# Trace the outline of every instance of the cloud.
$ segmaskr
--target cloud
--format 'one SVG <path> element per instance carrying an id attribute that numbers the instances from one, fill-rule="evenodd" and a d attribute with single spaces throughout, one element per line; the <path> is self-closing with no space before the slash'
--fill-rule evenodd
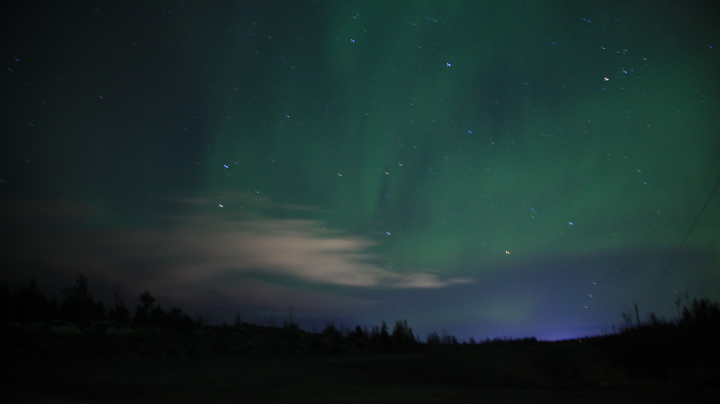
<path id="1" fill-rule="evenodd" d="M 468 279 L 442 279 L 423 270 L 405 273 L 395 272 L 373 264 L 379 257 L 369 252 L 374 242 L 367 238 L 325 229 L 318 220 L 277 219 L 232 217 L 210 213 L 177 215 L 166 226 L 129 229 L 90 229 L 75 225 L 63 230 L 56 225 L 47 225 L 47 230 L 35 232 L 33 245 L 27 247 L 35 257 L 47 264 L 73 268 L 90 268 L 96 271 L 121 272 L 137 268 L 151 268 L 154 273 L 162 273 L 168 281 L 178 285 L 188 283 L 203 283 L 213 279 L 226 278 L 252 271 L 268 275 L 280 275 L 311 283 L 365 288 L 369 287 L 392 288 L 439 288 L 472 281 Z M 41 210 L 47 223 L 65 221 L 69 218 L 75 218 L 79 221 L 97 214 L 90 209 L 67 202 L 34 200 L 30 203 L 14 203 L 28 208 L 15 210 L 17 214 L 33 218 Z M 148 274 L 138 274 L 139 278 L 152 276 Z M 192 202 L 209 202 L 201 198 Z"/>
<path id="2" fill-rule="evenodd" d="M 439 280 L 434 274 L 422 273 L 401 274 L 384 269 L 372 263 L 377 257 L 367 251 L 374 243 L 363 237 L 346 235 L 323 229 L 320 222 L 312 220 L 286 220 L 270 219 L 246 221 L 224 220 L 222 216 L 205 215 L 184 218 L 178 227 L 170 229 L 136 230 L 114 237 L 112 243 L 116 253 L 123 259 L 163 262 L 172 267 L 175 275 L 192 282 L 225 274 L 252 271 L 289 276 L 308 282 L 357 287 L 423 288 L 437 288 L 469 281 L 462 279 Z"/>

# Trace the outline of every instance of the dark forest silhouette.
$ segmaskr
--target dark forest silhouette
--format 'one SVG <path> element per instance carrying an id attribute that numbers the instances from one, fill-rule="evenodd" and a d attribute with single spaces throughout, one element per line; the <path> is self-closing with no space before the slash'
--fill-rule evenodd
<path id="1" fill-rule="evenodd" d="M 415 335 L 405 320 L 397 320 L 392 330 L 384 321 L 380 326 L 365 327 L 357 326 L 353 329 L 338 327 L 333 323 L 328 323 L 321 333 L 317 334 L 301 330 L 291 317 L 285 320 L 282 328 L 259 326 L 242 322 L 239 313 L 232 327 L 225 323 L 218 327 L 210 326 L 206 318 L 199 316 L 193 319 L 181 309 L 176 307 L 166 311 L 147 290 L 141 294 L 133 311 L 128 308 L 116 288 L 113 306 L 107 309 L 102 302 L 95 301 L 89 287 L 88 279 L 80 273 L 73 286 L 63 290 L 63 298 L 59 301 L 54 297 L 48 298 L 40 290 L 34 276 L 25 286 L 12 288 L 7 280 L 0 282 L 0 323 L 4 324 L 5 334 L 13 333 L 16 328 L 42 329 L 47 335 L 84 335 L 96 338 L 101 335 L 133 335 L 137 338 L 150 332 L 163 331 L 176 337 L 182 333 L 197 336 L 198 332 L 220 330 L 258 334 L 269 340 L 277 339 L 277 335 L 271 336 L 272 329 L 285 330 L 283 337 L 289 337 L 290 341 L 275 342 L 260 349 L 238 350 L 247 353 L 273 354 L 273 349 L 300 353 L 385 352 L 408 352 L 423 345 L 419 336 Z M 302 347 L 295 349 L 284 345 L 292 344 L 299 336 L 310 341 Z M 161 342 L 153 341 L 152 345 L 162 351 Z M 193 355 L 192 352 L 174 352 L 180 356 Z M 251 345 L 264 346 L 263 341 L 255 341 Z M 146 350 L 145 354 L 152 356 L 151 348 Z M 227 354 L 228 349 L 220 349 Z M 458 342 L 453 336 L 452 341 Z"/>
<path id="2" fill-rule="evenodd" d="M 155 300 L 148 291 L 144 292 L 139 299 L 141 303 L 135 309 L 134 315 L 127 309 L 116 288 L 114 306 L 109 309 L 105 309 L 103 302 L 95 301 L 89 288 L 88 280 L 82 273 L 75 280 L 75 285 L 63 290 L 63 297 L 59 304 L 55 297 L 47 298 L 38 288 L 36 278 L 32 278 L 27 285 L 11 289 L 7 279 L 0 284 L 0 321 L 21 324 L 29 324 L 54 320 L 62 320 L 74 323 L 77 327 L 87 327 L 96 322 L 104 320 L 111 320 L 121 324 L 144 326 L 151 325 L 166 328 L 192 328 L 195 322 L 179 308 L 173 308 L 168 311 L 163 310 L 160 304 L 155 305 Z"/>
<path id="3" fill-rule="evenodd" d="M 0 284 L 0 329 L 5 356 L 100 357 L 152 358 L 157 357 L 205 357 L 370 354 L 421 354 L 425 358 L 420 370 L 407 371 L 406 378 L 472 385 L 507 386 L 531 386 L 634 385 L 652 383 L 674 383 L 680 386 L 714 386 L 720 375 L 720 305 L 707 299 L 677 299 L 678 319 L 669 321 L 650 313 L 644 323 L 639 315 L 621 314 L 625 322 L 614 333 L 556 342 L 539 341 L 533 337 L 518 339 L 504 337 L 478 342 L 472 338 L 461 342 L 451 335 L 431 332 L 424 342 L 404 320 L 396 321 L 392 330 L 384 321 L 380 326 L 347 328 L 330 323 L 319 333 L 304 331 L 289 317 L 280 328 L 243 323 L 239 314 L 233 325 L 210 326 L 203 317 L 192 318 L 179 308 L 164 309 L 148 291 L 140 295 L 134 310 L 127 308 L 116 287 L 113 305 L 109 308 L 94 299 L 86 277 L 80 273 L 71 287 L 64 289 L 61 301 L 46 297 L 38 288 L 37 280 L 33 278 L 24 286 L 11 288 L 7 279 Z"/>

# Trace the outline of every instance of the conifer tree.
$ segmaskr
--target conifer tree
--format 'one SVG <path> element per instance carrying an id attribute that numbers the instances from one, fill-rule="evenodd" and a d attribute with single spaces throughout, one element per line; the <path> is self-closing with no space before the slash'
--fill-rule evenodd
<path id="1" fill-rule="evenodd" d="M 115 304 L 114 308 L 110 310 L 109 317 L 114 320 L 121 323 L 128 324 L 130 323 L 130 312 L 126 307 L 124 301 L 119 294 L 119 285 L 116 284 L 116 289 L 114 295 L 115 300 Z"/>
<path id="2" fill-rule="evenodd" d="M 14 313 L 15 320 L 21 323 L 30 323 L 50 320 L 54 314 L 49 300 L 42 294 L 37 285 L 36 277 L 32 277 L 27 286 L 17 289 L 14 298 Z"/>
<path id="3" fill-rule="evenodd" d="M 155 300 L 150 294 L 149 291 L 145 291 L 139 298 L 141 305 L 136 306 L 135 316 L 133 320 L 135 324 L 142 325 L 150 325 L 150 310 Z"/>
<path id="4" fill-rule="evenodd" d="M 104 316 L 104 307 L 101 302 L 96 303 L 93 298 L 88 286 L 88 279 L 81 273 L 75 281 L 75 286 L 68 288 L 63 291 L 65 295 L 61 304 L 60 311 L 63 318 L 69 321 L 75 322 L 79 326 L 88 326 L 92 321 L 101 320 Z"/>

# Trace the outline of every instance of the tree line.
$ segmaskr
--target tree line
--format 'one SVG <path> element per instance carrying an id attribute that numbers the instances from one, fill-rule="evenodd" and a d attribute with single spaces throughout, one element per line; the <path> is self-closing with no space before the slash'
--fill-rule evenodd
<path id="1" fill-rule="evenodd" d="M 328 323 L 322 333 L 325 336 L 334 339 L 344 338 L 361 339 L 377 345 L 391 346 L 413 346 L 421 342 L 420 337 L 414 334 L 412 329 L 408 324 L 406 320 L 397 320 L 392 332 L 384 320 L 380 326 L 373 326 L 369 328 L 358 325 L 353 329 L 337 328 L 332 322 Z"/>
<path id="2" fill-rule="evenodd" d="M 125 305 L 116 286 L 113 305 L 107 309 L 102 302 L 94 300 L 85 275 L 79 274 L 72 286 L 63 290 L 61 301 L 54 297 L 48 298 L 40 291 L 35 276 L 24 286 L 11 288 L 7 280 L 0 281 L 0 322 L 23 324 L 29 324 L 59 320 L 71 322 L 80 327 L 87 327 L 95 321 L 111 320 L 121 324 L 140 326 L 152 326 L 175 329 L 189 329 L 207 324 L 207 320 L 201 317 L 194 319 L 177 307 L 165 310 L 147 290 L 141 294 L 133 312 Z M 713 347 L 713 356 L 719 357 L 717 340 L 720 336 L 720 305 L 708 299 L 688 299 L 687 304 L 680 308 L 680 299 L 676 301 L 679 317 L 674 321 L 668 321 L 651 313 L 646 323 L 641 323 L 637 314 L 637 325 L 633 326 L 630 314 L 622 312 L 624 323 L 620 335 L 651 335 L 658 340 L 691 340 L 694 347 L 706 346 Z M 466 345 L 507 343 L 534 344 L 538 342 L 534 337 L 520 339 L 498 338 L 477 342 L 472 338 L 467 342 L 458 342 L 457 338 L 444 332 L 442 336 L 435 332 L 430 332 L 425 343 L 409 326 L 406 320 L 396 322 L 391 331 L 386 323 L 369 328 L 357 326 L 353 329 L 338 328 L 331 321 L 321 333 L 330 339 L 351 338 L 364 340 L 375 345 L 411 347 L 417 344 L 438 345 Z M 285 328 L 298 329 L 291 319 L 284 324 Z M 243 325 L 238 314 L 234 326 Z"/>
<path id="3" fill-rule="evenodd" d="M 192 318 L 180 309 L 175 307 L 166 311 L 147 290 L 140 296 L 133 312 L 126 306 L 116 286 L 113 306 L 108 308 L 101 302 L 94 299 L 89 287 L 88 279 L 82 272 L 75 280 L 74 285 L 62 291 L 62 299 L 58 301 L 55 296 L 48 298 L 39 289 L 36 277 L 31 278 L 27 285 L 12 288 L 7 280 L 0 282 L 0 321 L 27 325 L 35 323 L 59 320 L 71 322 L 80 327 L 87 327 L 96 321 L 111 320 L 122 324 L 140 326 L 156 326 L 161 328 L 184 329 L 207 325 L 207 320 L 202 317 Z M 412 346 L 421 342 L 420 337 L 414 334 L 406 320 L 397 321 L 391 332 L 385 321 L 379 326 L 374 326 L 369 329 L 358 326 L 354 329 L 337 328 L 331 321 L 322 332 L 324 336 L 333 339 L 352 338 L 365 340 L 371 344 L 401 346 Z M 290 320 L 284 323 L 284 328 L 297 329 L 297 325 Z M 234 325 L 239 327 L 243 324 L 238 314 Z M 453 336 L 445 342 L 457 341 Z"/>
<path id="4" fill-rule="evenodd" d="M 9 322 L 23 324 L 29 324 L 54 320 L 62 320 L 71 322 L 81 327 L 86 327 L 94 322 L 102 320 L 112 320 L 122 324 L 146 326 L 150 325 L 167 328 L 192 328 L 197 322 L 179 308 L 172 308 L 168 311 L 164 310 L 161 305 L 155 304 L 156 300 L 147 290 L 139 298 L 139 303 L 133 313 L 128 309 L 116 288 L 114 305 L 107 309 L 103 303 L 94 299 L 89 288 L 87 276 L 79 274 L 74 285 L 62 291 L 63 297 L 59 302 L 55 296 L 48 298 L 39 290 L 35 276 L 25 286 L 12 288 L 7 280 L 3 280 L 0 284 L 0 322 Z"/>
<path id="5" fill-rule="evenodd" d="M 118 287 L 116 287 L 113 305 L 108 308 L 101 302 L 94 299 L 89 287 L 88 279 L 82 272 L 74 281 L 74 285 L 62 290 L 62 297 L 59 301 L 55 296 L 49 298 L 40 291 L 36 277 L 32 277 L 26 285 L 11 287 L 6 279 L 0 282 L 0 322 L 21 324 L 26 325 L 57 320 L 71 322 L 80 327 L 85 328 L 98 321 L 109 320 L 130 326 L 153 326 L 164 328 L 185 330 L 207 325 L 207 319 L 200 316 L 194 319 L 177 307 L 165 310 L 147 290 L 139 296 L 137 304 L 132 312 L 120 296 Z M 424 343 L 419 335 L 415 334 L 406 320 L 398 320 L 392 329 L 383 321 L 381 325 L 368 328 L 358 325 L 354 328 L 336 327 L 333 322 L 328 323 L 320 334 L 334 340 L 349 338 L 357 341 L 361 340 L 373 345 L 403 347 L 412 347 Z M 443 333 L 442 338 L 435 332 L 428 334 L 427 345 L 460 345 L 456 337 Z M 298 325 L 290 319 L 284 322 L 283 328 L 298 329 Z M 238 313 L 234 326 L 238 327 L 244 325 Z M 470 344 L 476 343 L 471 339 Z M 227 327 L 227 323 L 222 324 Z"/>

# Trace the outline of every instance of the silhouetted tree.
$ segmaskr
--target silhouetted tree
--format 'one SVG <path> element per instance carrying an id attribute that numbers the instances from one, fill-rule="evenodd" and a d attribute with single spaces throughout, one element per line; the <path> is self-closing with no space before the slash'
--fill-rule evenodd
<path id="1" fill-rule="evenodd" d="M 648 314 L 648 324 L 653 327 L 658 327 L 667 325 L 667 323 L 663 317 L 658 316 L 653 312 L 652 312 Z"/>
<path id="2" fill-rule="evenodd" d="M 443 334 L 442 336 L 441 343 L 445 345 L 458 345 L 458 342 L 455 336 L 451 335 L 448 334 L 446 330 L 443 330 Z"/>
<path id="3" fill-rule="evenodd" d="M 441 340 L 439 335 L 438 334 L 438 333 L 433 331 L 428 335 L 427 340 L 427 344 L 432 346 L 439 345 L 441 344 Z"/>
<path id="4" fill-rule="evenodd" d="M 168 314 L 162 309 L 161 305 L 158 304 L 150 309 L 149 317 L 150 315 L 150 323 L 159 327 L 169 327 L 170 325 L 168 319 Z"/>
<path id="5" fill-rule="evenodd" d="M 681 327 L 693 328 L 698 330 L 715 329 L 720 325 L 720 305 L 719 305 L 706 299 L 693 299 L 692 303 L 690 307 L 685 306 L 679 323 Z"/>
<path id="6" fill-rule="evenodd" d="M 130 323 L 130 314 L 129 310 L 125 307 L 125 303 L 119 294 L 119 285 L 116 284 L 116 289 L 114 295 L 115 300 L 115 304 L 113 308 L 109 311 L 108 316 L 110 318 L 121 323 L 128 324 Z"/>
<path id="7" fill-rule="evenodd" d="M 135 317 L 134 315 L 133 321 L 135 324 L 142 325 L 150 325 L 151 318 L 150 317 L 150 310 L 155 300 L 150 294 L 149 291 L 145 291 L 139 298 L 141 305 L 136 306 Z"/>
<path id="8" fill-rule="evenodd" d="M 392 340 L 394 345 L 401 346 L 407 346 L 412 345 L 415 341 L 414 335 L 411 328 L 408 325 L 406 320 L 401 321 L 397 320 L 392 333 Z"/>
<path id="9" fill-rule="evenodd" d="M 10 289 L 9 283 L 6 278 L 0 283 L 0 321 L 5 322 L 12 321 L 13 319 L 12 301 L 13 299 L 12 293 Z"/>
<path id="10" fill-rule="evenodd" d="M 62 318 L 74 322 L 78 325 L 85 326 L 94 321 L 104 318 L 104 307 L 101 302 L 95 303 L 88 286 L 88 279 L 81 273 L 75 281 L 75 286 L 68 288 L 63 291 L 65 295 L 61 304 L 60 311 Z"/>
<path id="11" fill-rule="evenodd" d="M 356 338 L 362 338 L 367 339 L 367 336 L 363 329 L 359 326 L 361 325 L 357 325 L 355 328 L 355 330 L 349 335 Z"/>
<path id="12" fill-rule="evenodd" d="M 682 316 L 678 322 L 678 326 L 688 344 L 693 350 L 698 358 L 709 365 L 720 364 L 720 333 L 720 305 L 707 299 L 693 299 L 692 303 L 690 307 L 684 306 Z"/>
<path id="13" fill-rule="evenodd" d="M 188 315 L 182 312 L 181 308 L 173 308 L 166 314 L 166 326 L 172 328 L 182 330 L 188 330 L 192 328 L 194 324 L 192 318 Z"/>
<path id="14" fill-rule="evenodd" d="M 391 338 L 389 333 L 387 324 L 383 321 L 380 328 L 379 336 L 379 340 L 380 344 L 385 345 L 389 345 L 391 341 Z"/>
<path id="15" fill-rule="evenodd" d="M 51 303 L 40 291 L 35 277 L 33 277 L 26 286 L 18 289 L 14 297 L 14 303 L 15 321 L 22 323 L 29 323 L 50 320 L 55 314 Z"/>
<path id="16" fill-rule="evenodd" d="M 340 332 L 335 326 L 333 322 L 329 322 L 323 331 L 323 335 L 330 337 L 340 337 L 342 336 Z"/>

